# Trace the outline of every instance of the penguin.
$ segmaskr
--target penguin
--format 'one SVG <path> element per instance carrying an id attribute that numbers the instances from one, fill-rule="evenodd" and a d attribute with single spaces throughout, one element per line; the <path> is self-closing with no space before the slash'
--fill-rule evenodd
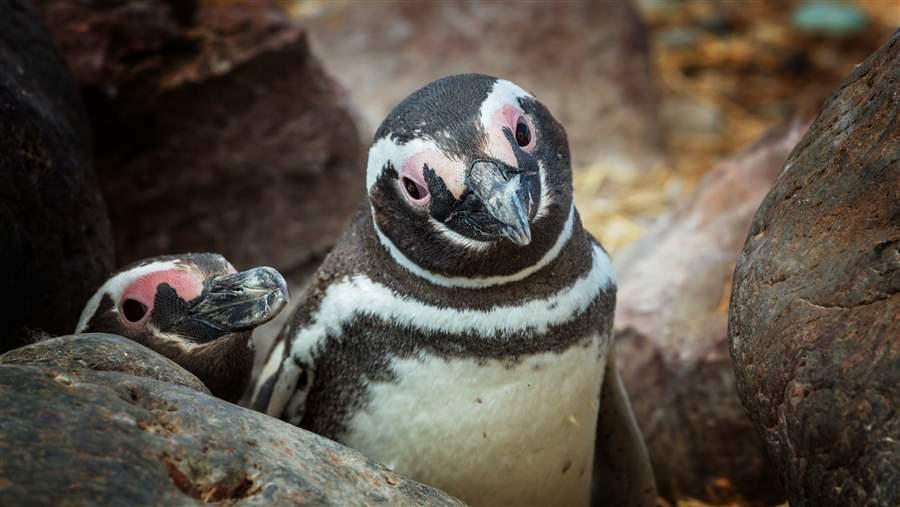
<path id="1" fill-rule="evenodd" d="M 655 485 L 647 453 L 615 365 L 611 334 L 617 284 L 607 252 L 582 226 L 574 205 L 569 148 L 564 129 L 535 97 L 510 81 L 470 73 L 440 79 L 411 94 L 390 113 L 378 129 L 368 155 L 366 199 L 341 238 L 315 274 L 292 317 L 274 343 L 250 392 L 250 407 L 345 444 L 407 476 L 443 490 L 472 505 L 656 505 Z"/>
<path id="2" fill-rule="evenodd" d="M 275 317 L 285 306 L 289 297 L 286 283 L 280 273 L 273 268 L 261 267 L 239 272 L 222 256 L 210 253 L 191 253 L 179 255 L 154 257 L 129 265 L 109 278 L 90 298 L 84 308 L 76 328 L 75 333 L 112 333 L 131 339 L 171 359 L 201 380 L 215 396 L 235 403 L 245 391 L 250 380 L 255 351 L 251 337 L 253 329 Z"/>

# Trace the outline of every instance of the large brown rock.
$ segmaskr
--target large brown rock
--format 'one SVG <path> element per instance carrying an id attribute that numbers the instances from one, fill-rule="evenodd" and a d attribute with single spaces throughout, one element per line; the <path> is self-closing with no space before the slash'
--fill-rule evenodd
<path id="1" fill-rule="evenodd" d="M 0 0 L 0 267 L 0 353 L 27 342 L 32 332 L 40 330 L 55 334 L 70 332 L 74 328 L 84 302 L 103 281 L 113 265 L 112 243 L 106 210 L 95 178 L 90 147 L 89 124 L 74 82 L 38 15 L 29 2 L 20 0 Z"/>
<path id="2" fill-rule="evenodd" d="M 282 12 L 275 0 L 244 0 L 231 2 L 151 0 L 118 0 L 99 2 L 73 2 L 69 0 L 39 0 L 49 24 L 85 94 L 88 109 L 96 127 L 98 174 L 110 208 L 119 264 L 174 251 L 218 251 L 237 265 L 270 264 L 286 272 L 326 252 L 364 191 L 364 162 L 361 143 L 343 91 L 327 76 L 307 45 L 305 32 Z"/>
<path id="3" fill-rule="evenodd" d="M 619 288 L 615 324 L 620 368 L 651 457 L 661 494 L 669 498 L 694 497 L 717 503 L 737 496 L 771 505 L 784 497 L 778 478 L 766 455 L 764 442 L 758 437 L 737 396 L 727 341 L 727 297 L 733 269 L 754 213 L 780 171 L 787 156 L 804 133 L 807 125 L 799 123 L 771 132 L 748 149 L 713 169 L 702 181 L 692 197 L 653 227 L 646 237 L 616 259 Z"/>
<path id="4" fill-rule="evenodd" d="M 452 74 L 476 72 L 511 80 L 532 92 L 553 111 L 556 118 L 567 128 L 575 169 L 594 164 L 639 170 L 652 168 L 665 155 L 664 142 L 658 119 L 658 97 L 650 60 L 646 31 L 631 1 L 591 1 L 542 2 L 502 1 L 479 2 L 457 0 L 438 2 L 366 2 L 324 3 L 324 12 L 306 18 L 317 54 L 352 93 L 370 129 L 377 127 L 390 110 L 409 93 L 438 78 Z"/>
<path id="5" fill-rule="evenodd" d="M 862 63 L 831 97 L 758 210 L 735 272 L 729 321 L 729 337 L 740 396 L 784 478 L 791 506 L 900 506 L 900 121 L 900 30 L 883 47 Z"/>
<path id="6" fill-rule="evenodd" d="M 0 394 L 5 408 L 0 427 L 0 505 L 62 505 L 71 506 L 122 505 L 135 506 L 220 504 L 225 505 L 416 505 L 459 506 L 463 504 L 441 492 L 406 479 L 336 443 L 260 413 L 247 410 L 183 386 L 115 371 L 94 371 L 40 361 L 36 364 L 0 364 Z M 108 356 L 108 350 L 100 353 L 100 360 Z M 88 349 L 78 352 L 87 359 Z"/>

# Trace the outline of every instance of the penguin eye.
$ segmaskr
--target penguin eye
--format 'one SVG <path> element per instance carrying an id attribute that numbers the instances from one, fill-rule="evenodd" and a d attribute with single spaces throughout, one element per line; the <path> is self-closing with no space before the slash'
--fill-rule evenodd
<path id="1" fill-rule="evenodd" d="M 413 180 L 407 177 L 403 177 L 402 180 L 403 185 L 406 192 L 412 200 L 419 201 L 423 199 L 428 196 L 428 190 L 423 187 Z"/>
<path id="2" fill-rule="evenodd" d="M 147 314 L 147 306 L 140 302 L 134 299 L 126 299 L 122 305 L 122 313 L 128 322 L 138 322 Z"/>
<path id="3" fill-rule="evenodd" d="M 519 117 L 517 121 L 515 134 L 516 142 L 520 147 L 524 147 L 529 145 L 531 141 L 531 133 L 528 124 L 523 117 Z"/>

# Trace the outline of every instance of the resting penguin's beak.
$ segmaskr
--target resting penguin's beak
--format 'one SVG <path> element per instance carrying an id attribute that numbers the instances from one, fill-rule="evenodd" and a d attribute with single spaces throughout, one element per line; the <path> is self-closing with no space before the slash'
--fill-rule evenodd
<path id="1" fill-rule="evenodd" d="M 229 333 L 250 330 L 273 319 L 286 306 L 289 296 L 287 285 L 281 274 L 273 268 L 259 267 L 250 270 L 213 277 L 205 282 L 202 294 L 191 303 L 187 318 L 205 328 L 220 331 L 219 336 Z"/>
<path id="2" fill-rule="evenodd" d="M 498 161 L 488 160 L 478 160 L 472 164 L 467 176 L 467 186 L 483 203 L 487 212 L 495 222 L 492 227 L 498 236 L 503 237 L 520 246 L 528 245 L 531 241 L 529 217 L 532 201 L 525 179 L 531 176 L 520 170 Z"/>

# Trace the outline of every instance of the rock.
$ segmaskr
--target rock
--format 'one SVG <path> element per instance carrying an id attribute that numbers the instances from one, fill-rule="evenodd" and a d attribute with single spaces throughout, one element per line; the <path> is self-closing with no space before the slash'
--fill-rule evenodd
<path id="1" fill-rule="evenodd" d="M 118 372 L 183 386 L 208 394 L 209 390 L 198 378 L 169 359 L 127 338 L 111 334 L 95 333 L 86 333 L 49 339 L 10 351 L 0 356 L 0 365 L 30 365 L 52 367 L 71 373 L 75 370 L 90 369 L 96 371 L 105 371 Z"/>
<path id="2" fill-rule="evenodd" d="M 0 423 L 0 505 L 126 505 L 133 506 L 222 504 L 241 506 L 264 505 L 417 505 L 458 506 L 463 504 L 444 493 L 404 478 L 341 445 L 265 415 L 242 408 L 185 387 L 117 372 L 66 369 L 55 366 L 0 365 L 0 392 L 6 409 Z"/>
<path id="3" fill-rule="evenodd" d="M 365 191 L 363 148 L 343 92 L 325 72 L 308 47 L 305 32 L 282 12 L 275 0 L 222 2 L 173 2 L 169 0 L 117 0 L 102 2 L 73 2 L 69 0 L 39 0 L 52 31 L 83 89 L 96 130 L 99 179 L 109 204 L 120 266 L 141 258 L 179 251 L 216 251 L 238 265 L 270 264 L 285 273 L 326 253 Z"/>
<path id="4" fill-rule="evenodd" d="M 729 338 L 740 397 L 783 477 L 791 506 L 900 505 L 900 257 L 900 94 L 900 34 L 898 30 L 885 45 L 857 67 L 828 101 L 756 213 L 750 233 L 736 267 L 729 319 Z"/>
<path id="5" fill-rule="evenodd" d="M 599 2 L 586 0 L 562 2 L 445 2 L 383 2 L 368 6 L 352 3 L 326 7 L 325 12 L 305 18 L 316 47 L 324 62 L 353 94 L 371 131 L 404 96 L 433 80 L 450 74 L 473 72 L 495 75 L 518 83 L 541 99 L 567 129 L 575 168 L 596 164 L 619 167 L 629 170 L 650 170 L 666 153 L 658 118 L 658 96 L 651 68 L 646 31 L 631 2 Z"/>
<path id="6" fill-rule="evenodd" d="M 89 124 L 74 83 L 38 15 L 29 2 L 21 0 L 0 0 L 0 262 L 2 266 L 0 308 L 0 353 L 28 342 L 31 332 L 40 330 L 55 334 L 70 332 L 76 324 L 83 304 L 112 268 L 113 258 L 108 216 L 95 177 L 90 146 Z"/>
<path id="7" fill-rule="evenodd" d="M 728 501 L 735 495 L 773 505 L 784 497 L 762 442 L 747 417 L 733 386 L 735 382 L 727 347 L 727 299 L 731 273 L 758 204 L 770 188 L 789 153 L 802 136 L 807 124 L 798 124 L 772 132 L 739 155 L 715 168 L 702 180 L 693 196 L 666 218 L 660 220 L 639 243 L 618 257 L 616 267 L 619 287 L 615 325 L 621 372 L 651 456 L 660 492 L 668 498 L 693 497 L 716 503 Z"/>

